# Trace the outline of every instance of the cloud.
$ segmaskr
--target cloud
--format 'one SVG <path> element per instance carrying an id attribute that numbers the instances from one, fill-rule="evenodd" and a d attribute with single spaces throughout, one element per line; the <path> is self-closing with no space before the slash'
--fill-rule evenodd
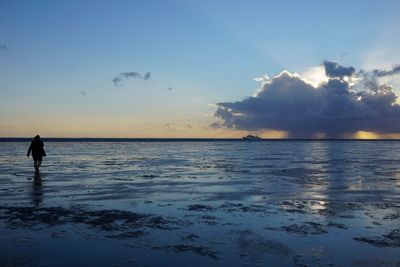
<path id="1" fill-rule="evenodd" d="M 252 131 L 275 130 L 288 132 L 289 137 L 308 138 L 319 136 L 324 136 L 328 138 L 339 138 L 361 131 L 369 131 L 383 134 L 400 132 L 400 106 L 396 104 L 397 96 L 394 92 L 392 87 L 384 84 L 377 84 L 373 90 L 369 87 L 364 85 L 364 75 L 355 75 L 354 67 L 344 67 L 335 62 L 323 61 L 326 75 L 331 78 L 317 86 L 309 83 L 302 76 L 285 71 L 272 78 L 265 77 L 258 80 L 263 84 L 256 94 L 241 101 L 216 103 L 217 109 L 214 116 L 221 119 L 211 125 L 212 128 L 229 128 Z M 358 76 L 353 77 L 357 84 L 353 86 L 349 80 L 350 76 Z M 353 90 L 356 85 L 363 88 L 357 91 Z"/>
<path id="2" fill-rule="evenodd" d="M 84 96 L 88 95 L 87 94 L 85 90 L 80 90 L 80 94 Z"/>
<path id="3" fill-rule="evenodd" d="M 2 43 L 0 43 L 0 51 L 3 50 L 7 50 L 8 48 L 6 44 Z"/>
<path id="4" fill-rule="evenodd" d="M 151 77 L 151 72 L 148 72 L 143 75 L 143 77 L 139 72 L 133 71 L 135 72 L 122 72 L 116 75 L 112 80 L 112 81 L 114 84 L 114 86 L 118 86 L 122 85 L 123 80 L 134 78 L 137 79 L 142 79 L 146 81 L 150 79 Z"/>
<path id="5" fill-rule="evenodd" d="M 151 77 L 151 72 L 147 72 L 144 76 L 143 79 L 145 80 L 149 80 Z"/>
<path id="6" fill-rule="evenodd" d="M 112 81 L 114 84 L 114 86 L 119 86 L 122 81 L 122 77 L 121 79 L 118 75 L 117 77 L 113 78 Z"/>
<path id="7" fill-rule="evenodd" d="M 326 75 L 331 78 L 343 78 L 346 76 L 351 76 L 355 72 L 355 68 L 351 67 L 345 67 L 341 66 L 336 62 L 324 60 L 323 65 L 324 66 Z"/>
<path id="8" fill-rule="evenodd" d="M 395 65 L 390 69 L 386 70 L 382 69 L 375 69 L 371 71 L 360 70 L 358 74 L 358 75 L 362 77 L 363 83 L 365 87 L 370 89 L 374 91 L 378 90 L 379 84 L 379 83 L 378 79 L 392 76 L 400 74 L 400 65 Z"/>
<path id="9" fill-rule="evenodd" d="M 135 72 L 121 72 L 120 75 L 126 79 L 133 78 L 137 78 L 141 79 L 143 77 L 139 74 L 141 73 Z"/>
<path id="10" fill-rule="evenodd" d="M 165 130 L 169 131 L 178 132 L 185 131 L 189 131 L 195 129 L 196 126 L 193 125 L 188 123 L 184 124 L 175 124 L 167 122 L 167 123 L 162 124 L 162 126 Z"/>
<path id="11" fill-rule="evenodd" d="M 179 131 L 179 130 L 178 128 L 173 126 L 171 123 L 164 123 L 163 126 L 163 128 L 169 131 Z"/>
<path id="12" fill-rule="evenodd" d="M 392 69 L 388 70 L 374 70 L 372 71 L 375 76 L 376 74 L 376 77 L 380 77 L 389 76 L 393 75 L 400 74 L 400 64 L 392 67 Z"/>

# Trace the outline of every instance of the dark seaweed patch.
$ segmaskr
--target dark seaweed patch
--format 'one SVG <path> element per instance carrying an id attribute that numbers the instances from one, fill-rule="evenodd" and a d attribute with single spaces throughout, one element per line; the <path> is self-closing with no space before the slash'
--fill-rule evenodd
<path id="1" fill-rule="evenodd" d="M 327 229 L 327 225 L 322 224 L 314 222 L 303 222 L 305 223 L 298 224 L 294 224 L 286 225 L 279 227 L 265 227 L 265 229 L 272 230 L 277 230 L 284 231 L 288 233 L 296 234 L 301 235 L 315 235 L 324 234 L 328 232 Z"/>
<path id="2" fill-rule="evenodd" d="M 329 227 L 333 227 L 339 229 L 348 229 L 348 227 L 344 224 L 332 222 L 330 222 L 326 225 Z"/>
<path id="3" fill-rule="evenodd" d="M 200 204 L 192 204 L 194 205 L 189 205 L 187 208 L 187 210 L 192 211 L 211 211 L 215 210 L 212 206 Z"/>
<path id="4" fill-rule="evenodd" d="M 135 230 L 137 231 L 130 231 L 117 234 L 111 235 L 106 235 L 105 237 L 121 239 L 126 239 L 137 238 L 142 236 L 146 233 L 145 232 L 140 230 Z"/>
<path id="5" fill-rule="evenodd" d="M 354 239 L 358 241 L 368 243 L 375 246 L 380 247 L 400 247 L 400 228 L 391 231 L 387 234 L 383 235 L 380 237 L 355 237 Z"/>
<path id="6" fill-rule="evenodd" d="M 323 204 L 323 208 L 318 210 L 318 214 L 325 216 L 337 217 L 344 218 L 353 218 L 354 216 L 354 212 L 356 211 L 363 210 L 363 208 L 362 204 L 358 203 L 350 202 L 329 202 Z"/>
<path id="7" fill-rule="evenodd" d="M 166 251 L 174 253 L 191 252 L 198 255 L 202 256 L 206 256 L 210 258 L 215 260 L 219 259 L 219 257 L 218 252 L 212 250 L 208 247 L 202 246 L 195 246 L 183 244 L 178 244 L 176 245 L 171 245 L 160 247 L 153 247 L 153 249 L 159 249 L 166 250 Z"/>
<path id="8" fill-rule="evenodd" d="M 150 214 L 144 214 L 126 211 L 116 210 L 100 210 L 94 211 L 77 208 L 70 208 L 70 209 L 59 207 L 46 208 L 24 207 L 0 207 L 0 210 L 5 214 L 2 218 L 9 227 L 16 228 L 20 227 L 32 229 L 45 226 L 51 226 L 74 223 L 75 224 L 81 224 L 107 232 L 115 232 L 105 237 L 120 238 L 134 238 L 139 237 L 145 234 L 143 228 L 154 228 L 166 230 L 176 229 L 183 225 L 187 225 L 189 223 L 178 220 Z"/>
<path id="9" fill-rule="evenodd" d="M 286 255 L 291 252 L 289 248 L 285 245 L 279 242 L 274 240 L 270 240 L 266 239 L 260 235 L 255 233 L 250 230 L 247 230 L 238 232 L 237 242 L 239 250 L 239 254 L 243 256 L 250 255 L 259 255 L 263 253 L 282 255 Z"/>
<path id="10" fill-rule="evenodd" d="M 271 212 L 267 206 L 258 204 L 246 205 L 239 203 L 226 203 L 219 206 L 219 209 L 225 212 L 239 212 L 254 213 L 258 213 L 267 214 L 271 213 Z"/>

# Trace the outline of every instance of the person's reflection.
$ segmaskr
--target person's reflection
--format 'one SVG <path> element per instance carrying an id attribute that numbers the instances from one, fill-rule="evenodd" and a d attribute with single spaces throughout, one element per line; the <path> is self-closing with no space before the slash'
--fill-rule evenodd
<path id="1" fill-rule="evenodd" d="M 38 172 L 34 174 L 34 178 L 33 183 L 31 196 L 33 204 L 34 204 L 37 206 L 38 206 L 42 203 L 43 199 L 43 195 L 42 184 L 41 174 Z"/>

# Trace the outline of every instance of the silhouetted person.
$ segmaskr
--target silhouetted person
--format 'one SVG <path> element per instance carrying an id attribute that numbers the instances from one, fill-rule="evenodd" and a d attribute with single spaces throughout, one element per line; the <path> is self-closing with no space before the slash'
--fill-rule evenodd
<path id="1" fill-rule="evenodd" d="M 32 141 L 28 150 L 27 154 L 28 158 L 30 154 L 32 151 L 32 156 L 34 163 L 35 172 L 39 172 L 39 168 L 41 165 L 43 155 L 44 156 L 46 156 L 46 153 L 45 153 L 43 141 L 41 140 L 39 135 L 36 135 Z"/>

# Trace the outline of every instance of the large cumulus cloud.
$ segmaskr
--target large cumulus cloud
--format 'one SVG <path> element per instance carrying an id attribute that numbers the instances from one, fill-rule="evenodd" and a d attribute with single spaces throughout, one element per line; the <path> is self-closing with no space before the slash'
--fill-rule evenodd
<path id="1" fill-rule="evenodd" d="M 217 110 L 214 115 L 221 120 L 211 126 L 216 127 L 223 127 L 253 131 L 273 129 L 288 132 L 290 137 L 296 137 L 309 138 L 314 137 L 318 134 L 323 134 L 328 138 L 339 138 L 361 130 L 382 133 L 393 133 L 400 132 L 400 106 L 396 104 L 397 96 L 394 92 L 392 87 L 382 84 L 376 84 L 373 89 L 363 85 L 366 72 L 361 75 L 355 74 L 355 68 L 340 66 L 337 62 L 324 61 L 323 65 L 329 80 L 316 87 L 306 82 L 304 78 L 299 75 L 284 71 L 271 79 L 264 78 L 262 86 L 255 95 L 241 101 L 217 103 Z M 369 72 L 369 77 L 374 77 L 385 72 L 392 74 L 396 71 L 394 67 L 393 70 Z M 362 86 L 362 90 L 353 91 L 355 83 Z"/>

